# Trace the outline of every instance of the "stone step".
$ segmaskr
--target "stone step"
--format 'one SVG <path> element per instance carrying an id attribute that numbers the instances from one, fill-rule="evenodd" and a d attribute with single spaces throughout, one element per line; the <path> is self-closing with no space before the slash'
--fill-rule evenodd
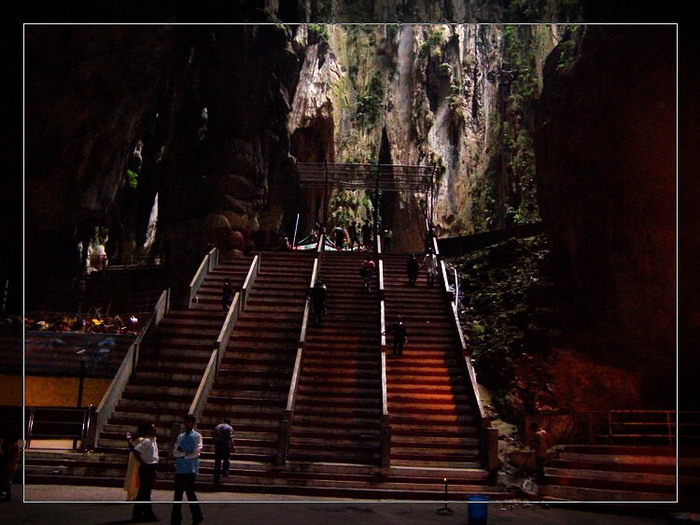
<path id="1" fill-rule="evenodd" d="M 276 398 L 248 397 L 218 397 L 209 395 L 208 401 L 217 406 L 217 411 L 228 407 L 229 408 L 234 409 L 237 407 L 251 407 L 255 406 L 264 407 L 285 407 L 287 401 L 286 397 L 278 396 Z"/>
<path id="2" fill-rule="evenodd" d="M 396 439 L 401 440 L 405 438 L 426 439 L 430 439 L 441 438 L 446 440 L 455 439 L 462 439 L 462 436 L 466 436 L 478 437 L 478 433 L 477 428 L 473 425 L 466 424 L 460 425 L 432 425 L 428 427 L 424 425 L 414 424 L 394 424 L 393 421 L 391 426 L 392 436 L 392 440 Z M 459 436 L 456 438 L 451 436 Z"/>
<path id="3" fill-rule="evenodd" d="M 443 427 L 451 428 L 475 424 L 475 419 L 473 416 L 464 414 L 405 414 L 398 414 L 391 411 L 390 408 L 389 417 L 392 426 L 399 425 L 407 428 L 414 425 L 417 429 L 433 426 L 442 428 Z"/>
<path id="4" fill-rule="evenodd" d="M 539 496 L 545 500 L 556 501 L 566 500 L 573 501 L 604 501 L 608 502 L 617 501 L 622 502 L 645 501 L 655 501 L 660 502 L 665 501 L 672 502 L 676 500 L 675 491 L 671 493 L 647 492 L 639 490 L 623 490 L 617 489 L 613 491 L 606 489 L 601 489 L 593 487 L 583 487 L 564 485 L 548 484 L 539 486 Z"/>
<path id="5" fill-rule="evenodd" d="M 409 459 L 402 457 L 395 457 L 391 456 L 391 467 L 403 467 L 424 468 L 428 468 L 436 470 L 449 468 L 454 469 L 477 469 L 481 467 L 480 462 L 475 459 L 473 460 L 452 460 L 424 459 Z"/>
<path id="6" fill-rule="evenodd" d="M 621 483 L 649 486 L 674 487 L 676 483 L 676 479 L 675 472 L 669 473 L 635 472 L 625 472 L 605 470 L 597 470 L 581 468 L 572 469 L 566 468 L 552 467 L 548 466 L 545 474 L 555 480 L 560 477 L 573 478 L 584 478 L 587 480 L 600 480 L 605 483 L 623 482 Z"/>

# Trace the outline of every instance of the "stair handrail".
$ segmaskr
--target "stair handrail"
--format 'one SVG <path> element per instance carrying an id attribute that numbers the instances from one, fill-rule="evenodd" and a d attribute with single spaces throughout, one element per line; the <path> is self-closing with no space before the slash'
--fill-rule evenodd
<path id="1" fill-rule="evenodd" d="M 94 413 L 95 422 L 91 426 L 91 431 L 87 441 L 96 447 L 98 437 L 111 416 L 125 389 L 133 372 L 138 364 L 140 349 L 143 340 L 155 330 L 170 309 L 170 289 L 162 290 L 162 292 L 148 319 L 127 351 L 118 370 Z"/>
<path id="2" fill-rule="evenodd" d="M 377 249 L 379 258 L 378 267 L 380 307 L 379 311 L 380 345 L 380 360 L 382 413 L 380 423 L 380 469 L 386 469 L 390 467 L 391 431 L 389 420 L 389 416 L 387 386 L 387 374 L 386 359 L 387 353 L 386 330 L 386 315 L 385 292 L 384 267 L 381 250 L 381 243 L 378 237 L 377 242 Z"/>
<path id="3" fill-rule="evenodd" d="M 390 468 L 391 442 L 391 426 L 389 420 L 388 400 L 387 391 L 387 377 L 386 356 L 387 358 L 386 346 L 384 345 L 380 353 L 381 367 L 382 401 L 382 413 L 380 423 L 380 468 L 385 469 Z"/>
<path id="4" fill-rule="evenodd" d="M 220 250 L 215 247 L 208 252 L 209 260 L 208 271 L 212 271 L 219 264 L 220 256 Z"/>
<path id="5" fill-rule="evenodd" d="M 279 467 L 286 465 L 291 437 L 291 424 L 293 416 L 303 356 L 303 350 L 306 338 L 311 306 L 311 298 L 310 293 L 320 273 L 320 253 L 319 251 L 314 260 L 310 281 L 303 314 L 294 367 L 288 393 L 287 403 L 282 415 L 279 428 L 278 450 L 276 463 Z"/>
<path id="6" fill-rule="evenodd" d="M 242 310 L 245 310 L 248 298 L 253 287 L 253 285 L 259 273 L 261 260 L 259 255 L 255 255 L 245 279 L 243 285 L 241 289 L 241 299 L 242 303 L 241 306 Z"/>
<path id="7" fill-rule="evenodd" d="M 203 374 L 188 412 L 198 418 L 200 417 L 211 389 L 218 374 L 224 352 L 241 311 L 241 292 L 236 292 L 228 311 L 225 320 L 217 338 L 212 347 L 212 353 Z"/>
<path id="8" fill-rule="evenodd" d="M 217 374 L 220 361 L 221 352 L 215 345 L 205 370 L 203 374 L 192 402 L 188 410 L 188 414 L 193 414 L 198 420 L 203 410 Z"/>
<path id="9" fill-rule="evenodd" d="M 455 294 L 450 291 L 445 262 L 441 257 L 439 261 L 443 291 L 449 302 L 451 313 L 450 318 L 458 337 L 458 344 L 460 356 L 460 362 L 464 367 L 469 377 L 468 394 L 472 401 L 476 404 L 478 412 L 477 421 L 481 434 L 481 453 L 487 468 L 492 471 L 496 469 L 498 464 L 498 434 L 497 429 L 491 427 L 491 419 L 486 412 L 478 390 L 478 383 L 459 318 Z M 433 237 L 434 253 L 439 256 L 439 249 L 436 237 Z"/>
<path id="10" fill-rule="evenodd" d="M 245 308 L 244 295 L 247 299 L 259 272 L 260 258 L 256 255 L 250 265 L 242 290 L 235 293 L 218 336 L 212 347 L 212 353 L 201 379 L 190 407 L 189 412 L 199 418 L 204 408 L 206 401 L 220 369 L 222 359 L 231 336 L 240 315 Z"/>
<path id="11" fill-rule="evenodd" d="M 191 309 L 200 286 L 208 274 L 218 262 L 219 258 L 219 252 L 218 248 L 212 248 L 203 258 L 189 285 L 189 293 L 187 309 Z"/>

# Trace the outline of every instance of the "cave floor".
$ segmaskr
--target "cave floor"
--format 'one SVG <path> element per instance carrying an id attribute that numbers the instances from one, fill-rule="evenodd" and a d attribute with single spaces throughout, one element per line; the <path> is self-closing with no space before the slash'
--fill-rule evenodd
<path id="1" fill-rule="evenodd" d="M 205 515 L 205 523 L 235 523 L 239 525 L 269 523 L 316 525 L 326 524 L 332 520 L 335 525 L 354 524 L 361 520 L 365 525 L 384 524 L 420 524 L 439 523 L 444 525 L 468 523 L 469 513 L 468 505 L 452 502 L 439 504 L 435 502 L 415 503 L 384 503 L 347 499 L 316 499 L 312 501 L 302 497 L 202 492 L 198 495 Z M 33 503 L 22 503 L 22 486 L 15 486 L 13 492 L 17 501 L 2 504 L 3 522 L 10 525 L 22 523 L 49 523 L 53 525 L 74 524 L 79 520 L 82 525 L 99 524 L 129 524 L 133 504 L 123 501 L 124 491 L 120 488 L 48 485 L 29 485 L 24 496 Z M 610 525 L 622 523 L 633 525 L 670 523 L 668 507 L 658 506 L 639 512 L 612 504 L 603 509 L 571 508 L 555 505 L 490 503 L 487 509 L 487 517 L 491 524 L 537 524 L 566 525 L 589 524 Z M 171 504 L 157 502 L 169 501 L 172 496 L 171 491 L 153 490 L 154 511 L 165 523 L 169 520 Z M 185 505 L 183 512 L 186 523 L 189 510 Z M 452 513 L 437 513 L 447 507 Z M 59 501 L 72 501 L 68 505 Z"/>

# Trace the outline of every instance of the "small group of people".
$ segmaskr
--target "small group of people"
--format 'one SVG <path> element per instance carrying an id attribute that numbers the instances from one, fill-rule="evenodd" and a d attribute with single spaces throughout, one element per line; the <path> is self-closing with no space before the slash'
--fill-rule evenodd
<path id="1" fill-rule="evenodd" d="M 407 262 L 407 277 L 410 286 L 415 286 L 418 276 L 420 268 L 426 268 L 427 286 L 433 286 L 437 276 L 439 263 L 436 255 L 430 247 L 429 247 L 421 263 L 419 263 L 415 253 L 411 254 Z"/>
<path id="2" fill-rule="evenodd" d="M 138 425 L 136 435 L 126 434 L 127 442 L 131 453 L 129 459 L 124 487 L 127 493 L 127 500 L 135 501 L 132 516 L 132 522 L 140 523 L 147 522 L 157 522 L 162 520 L 152 511 L 151 495 L 157 476 L 157 466 L 159 462 L 159 453 L 157 439 L 157 428 L 153 422 L 144 422 Z M 182 521 L 182 503 L 185 493 L 189 504 L 193 524 L 203 523 L 204 516 L 195 491 L 195 482 L 199 467 L 199 459 L 203 446 L 202 434 L 195 429 L 196 419 L 194 415 L 188 414 L 184 420 L 184 431 L 178 434 L 173 450 L 175 461 L 174 495 L 170 521 L 171 525 L 180 525 Z M 235 451 L 234 434 L 230 419 L 225 419 L 214 428 L 215 458 L 214 483 L 219 483 L 220 477 L 228 476 L 231 453 Z"/>

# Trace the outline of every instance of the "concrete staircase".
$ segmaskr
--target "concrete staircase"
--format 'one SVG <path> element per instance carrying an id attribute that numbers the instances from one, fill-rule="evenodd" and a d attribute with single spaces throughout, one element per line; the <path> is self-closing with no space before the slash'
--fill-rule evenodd
<path id="1" fill-rule="evenodd" d="M 390 325 L 399 314 L 407 328 L 407 340 L 402 357 L 389 357 L 387 366 L 388 400 L 392 434 L 391 465 L 431 468 L 480 469 L 479 452 L 479 436 L 475 425 L 474 410 L 468 394 L 469 379 L 458 349 L 456 331 L 450 322 L 448 305 L 438 279 L 433 287 L 427 286 L 425 275 L 421 273 L 415 286 L 409 286 L 406 274 L 406 263 L 410 254 L 384 254 L 386 321 Z M 387 343 L 391 349 L 392 339 L 388 336 Z"/>
<path id="2" fill-rule="evenodd" d="M 230 417 L 235 431 L 237 452 L 235 456 L 236 462 L 274 463 L 277 453 L 280 421 L 287 399 L 313 263 L 313 254 L 309 252 L 265 252 L 260 255 L 260 269 L 245 309 L 238 319 L 222 361 L 218 376 L 210 393 L 199 424 L 204 440 L 203 460 L 213 459 L 213 428 L 225 417 Z M 211 467 L 205 462 L 205 472 Z"/>
<path id="3" fill-rule="evenodd" d="M 219 334 L 224 318 L 219 301 L 214 298 L 215 290 L 220 290 L 224 275 L 231 278 L 233 285 L 241 287 L 252 258 L 241 258 L 222 263 L 205 279 L 202 288 L 202 299 L 189 310 L 170 310 L 160 323 L 151 340 L 142 345 L 138 363 L 112 416 L 98 437 L 97 450 L 126 449 L 125 432 L 134 430 L 140 420 L 151 419 L 162 428 L 181 422 L 186 414 L 194 397 L 211 354 L 213 344 Z"/>
<path id="4" fill-rule="evenodd" d="M 403 293 L 399 275 L 404 263 L 388 261 L 391 276 L 387 288 L 389 315 L 400 311 L 409 324 L 409 343 L 403 358 L 390 360 L 390 411 L 394 433 L 390 468 L 380 468 L 381 369 L 378 280 L 370 294 L 363 290 L 358 270 L 364 255 L 346 252 L 321 254 L 320 274 L 328 286 L 328 313 L 320 327 L 310 326 L 305 343 L 286 466 L 275 465 L 281 417 L 286 403 L 315 253 L 262 252 L 260 271 L 246 306 L 234 330 L 217 377 L 197 426 L 206 441 L 198 479 L 199 490 L 292 494 L 372 499 L 439 500 L 463 501 L 467 494 L 486 494 L 493 500 L 514 498 L 490 482 L 488 472 L 478 467 L 476 437 L 463 383 L 468 380 L 459 370 L 455 344 L 441 292 L 421 285 L 421 294 Z M 32 451 L 31 482 L 51 482 L 59 478 L 76 484 L 121 485 L 126 465 L 125 431 L 131 430 L 142 416 L 155 417 L 163 428 L 181 420 L 191 401 L 222 320 L 218 295 L 224 275 L 232 278 L 232 269 L 219 272 L 217 267 L 204 282 L 192 312 L 170 312 L 151 345 L 146 345 L 142 360 L 115 413 L 99 439 L 99 448 L 91 454 Z M 230 475 L 218 485 L 212 485 L 213 456 L 212 431 L 223 417 L 232 417 L 238 449 L 232 460 Z M 162 489 L 171 487 L 173 470 L 167 459 L 167 435 L 161 436 L 161 448 L 165 453 L 158 480 Z M 216 330 L 208 326 L 208 318 L 219 320 Z"/>
<path id="5" fill-rule="evenodd" d="M 327 287 L 327 313 L 320 326 L 309 325 L 292 425 L 289 458 L 293 461 L 378 465 L 380 449 L 381 387 L 381 372 L 379 335 L 380 327 L 377 277 L 375 273 L 372 292 L 365 291 L 358 271 L 367 254 L 344 252 L 323 252 L 320 259 L 320 275 Z"/>
<path id="6" fill-rule="evenodd" d="M 559 448 L 558 457 L 548 462 L 546 469 L 547 484 L 540 486 L 540 496 L 553 500 L 598 501 L 674 501 L 676 494 L 676 451 L 674 446 L 662 445 L 566 445 Z"/>

